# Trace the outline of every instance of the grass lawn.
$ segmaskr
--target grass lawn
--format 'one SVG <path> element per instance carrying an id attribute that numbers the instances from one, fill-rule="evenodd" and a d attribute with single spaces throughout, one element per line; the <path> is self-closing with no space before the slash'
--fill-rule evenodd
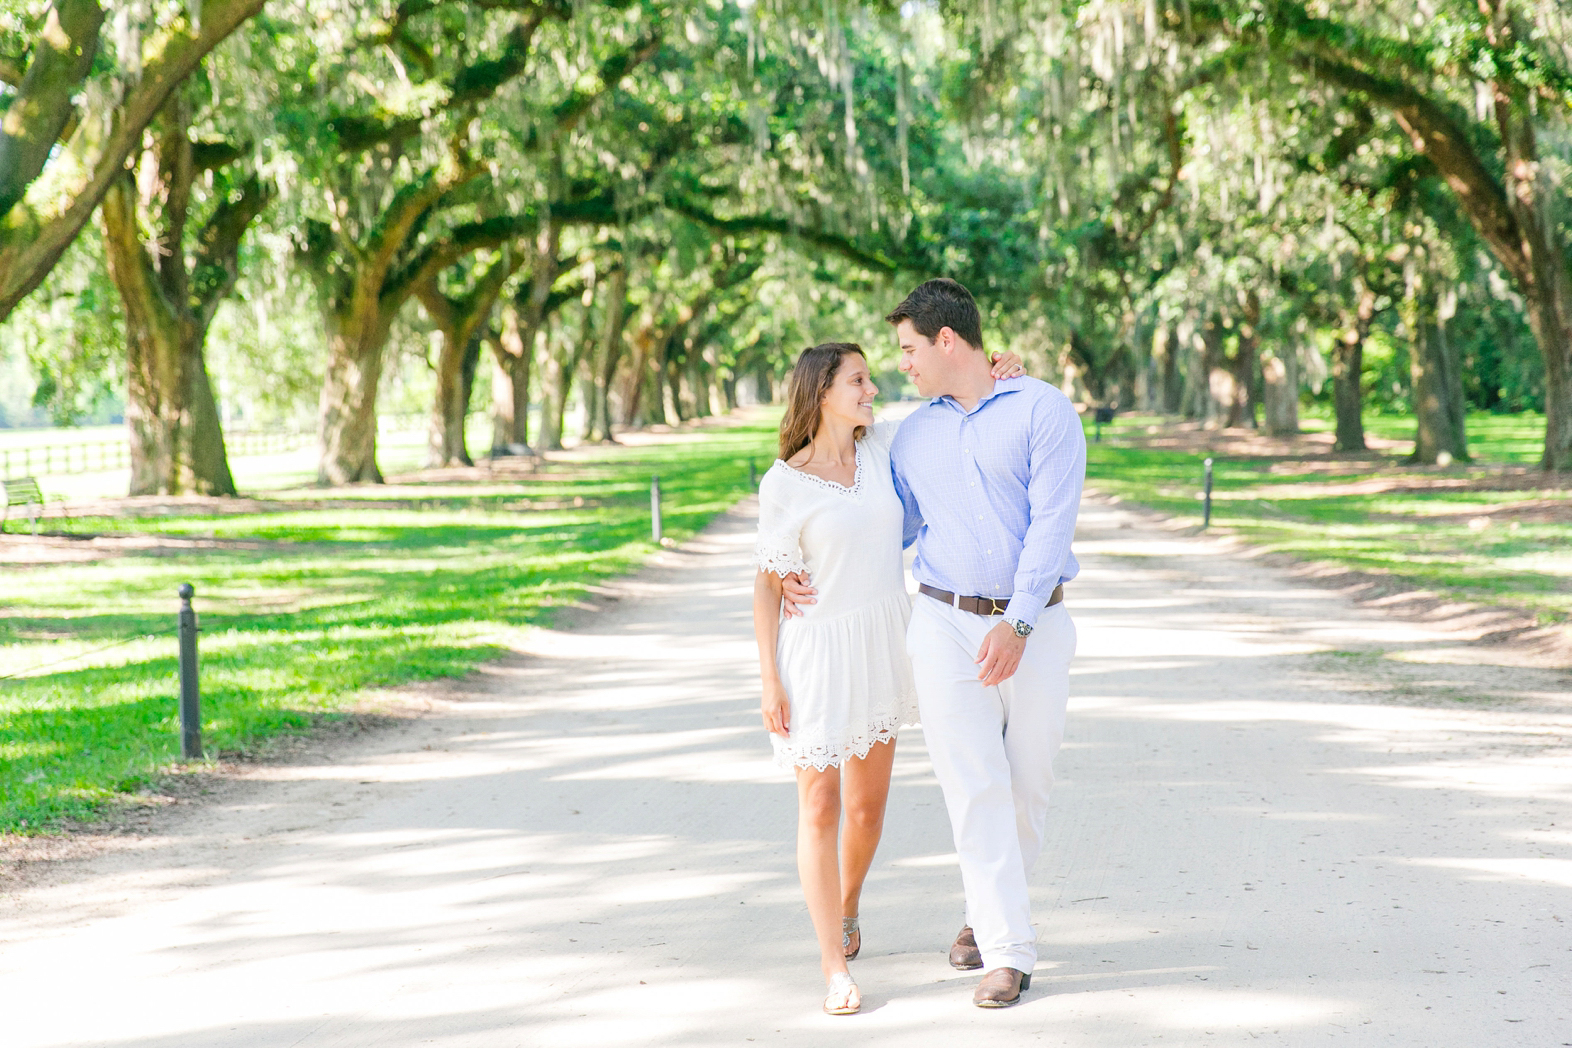
<path id="1" fill-rule="evenodd" d="M 1199 525 L 1204 457 L 1215 457 L 1213 525 L 1271 550 L 1398 579 L 1466 601 L 1528 608 L 1544 623 L 1564 622 L 1572 613 L 1572 475 L 1539 473 L 1536 467 L 1544 432 L 1543 417 L 1476 415 L 1468 420 L 1472 463 L 1445 468 L 1404 466 L 1401 458 L 1412 448 L 1413 419 L 1374 416 L 1365 423 L 1373 444 L 1385 444 L 1368 455 L 1346 456 L 1331 453 L 1328 418 L 1306 419 L 1306 436 L 1278 441 L 1238 431 L 1207 432 L 1159 418 L 1124 416 L 1104 430 L 1103 442 L 1089 445 L 1088 485 Z"/>
<path id="2" fill-rule="evenodd" d="M 586 593 L 588 586 L 636 567 L 651 550 L 648 485 L 652 472 L 662 477 L 665 534 L 681 541 L 749 491 L 748 459 L 764 468 L 773 456 L 773 417 L 647 445 L 584 450 L 514 478 L 285 492 L 217 512 L 166 502 L 164 515 L 76 516 L 62 526 L 112 547 L 112 554 L 84 562 L 0 567 L 0 678 L 0 716 L 0 832 L 33 833 L 92 815 L 157 781 L 178 759 L 175 616 L 179 583 L 193 583 L 200 620 L 204 742 L 210 755 L 245 753 L 273 734 L 301 730 L 363 700 L 368 690 L 464 673 Z"/>

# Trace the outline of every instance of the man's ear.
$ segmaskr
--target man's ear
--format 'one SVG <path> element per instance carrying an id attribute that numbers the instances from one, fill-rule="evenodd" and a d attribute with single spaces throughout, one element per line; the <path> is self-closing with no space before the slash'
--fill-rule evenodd
<path id="1" fill-rule="evenodd" d="M 940 350 L 947 355 L 952 353 L 957 343 L 957 338 L 952 328 L 943 325 L 936 334 L 934 340 Z"/>

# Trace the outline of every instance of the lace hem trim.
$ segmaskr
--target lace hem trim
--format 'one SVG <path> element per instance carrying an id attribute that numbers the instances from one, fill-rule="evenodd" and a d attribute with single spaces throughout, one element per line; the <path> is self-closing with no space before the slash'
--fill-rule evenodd
<path id="1" fill-rule="evenodd" d="M 852 485 L 848 487 L 790 466 L 782 460 L 776 460 L 776 464 L 786 472 L 804 479 L 826 490 L 845 495 L 857 495 L 862 492 L 865 473 L 866 458 L 863 451 L 863 441 L 858 441 L 855 446 L 856 468 Z"/>
<path id="2" fill-rule="evenodd" d="M 829 743 L 804 745 L 791 741 L 778 745 L 775 754 L 775 764 L 784 768 L 813 768 L 820 772 L 832 766 L 839 767 L 845 760 L 853 757 L 861 759 L 866 757 L 875 744 L 895 741 L 902 723 L 915 723 L 896 715 L 877 719 L 862 732 L 856 733 L 845 742 L 844 753 Z"/>
<path id="3" fill-rule="evenodd" d="M 754 566 L 761 571 L 774 573 L 783 578 L 790 574 L 805 572 L 809 570 L 799 554 L 778 548 L 760 548 L 755 551 Z"/>

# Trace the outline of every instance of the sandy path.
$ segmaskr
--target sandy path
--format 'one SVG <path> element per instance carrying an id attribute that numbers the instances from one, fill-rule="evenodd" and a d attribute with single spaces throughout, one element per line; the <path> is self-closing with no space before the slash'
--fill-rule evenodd
<path id="1" fill-rule="evenodd" d="M 0 909 L 0 987 L 6 1048 L 275 1046 L 952 1045 L 993 1032 L 996 1045 L 1299 1045 L 1504 1046 L 1572 1044 L 1572 717 L 1565 673 L 1496 666 L 1460 637 L 1390 619 L 1231 555 L 1223 544 L 1175 536 L 1116 506 L 1087 503 L 1079 548 L 1087 569 L 1069 598 L 1081 632 L 1069 735 L 1036 894 L 1043 956 L 1025 1005 L 997 1013 L 969 1006 L 972 980 L 943 963 L 959 914 L 959 876 L 919 731 L 903 735 L 887 836 L 864 903 L 863 1015 L 837 1020 L 816 1013 L 820 983 L 791 859 L 792 792 L 758 730 L 748 614 L 750 521 L 742 510 L 620 587 L 624 598 L 574 632 L 540 633 L 534 650 L 463 682 L 426 717 L 376 734 L 329 763 L 264 770 L 231 797 L 175 820 L 144 848 L 80 863 Z"/>

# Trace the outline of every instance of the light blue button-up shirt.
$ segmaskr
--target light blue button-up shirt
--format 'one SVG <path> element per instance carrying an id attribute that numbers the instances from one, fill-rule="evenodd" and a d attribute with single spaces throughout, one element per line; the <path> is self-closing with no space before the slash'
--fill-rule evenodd
<path id="1" fill-rule="evenodd" d="M 1080 568 L 1070 548 L 1085 474 L 1086 450 L 1083 428 L 1074 407 L 1059 390 L 1033 377 L 1003 379 L 968 412 L 949 395 L 933 399 L 902 422 L 892 443 L 892 475 L 905 509 L 904 545 L 918 544 L 913 573 L 918 582 L 963 595 L 1008 599 L 1005 617 L 1033 624 L 1057 585 L 1075 578 Z"/>

